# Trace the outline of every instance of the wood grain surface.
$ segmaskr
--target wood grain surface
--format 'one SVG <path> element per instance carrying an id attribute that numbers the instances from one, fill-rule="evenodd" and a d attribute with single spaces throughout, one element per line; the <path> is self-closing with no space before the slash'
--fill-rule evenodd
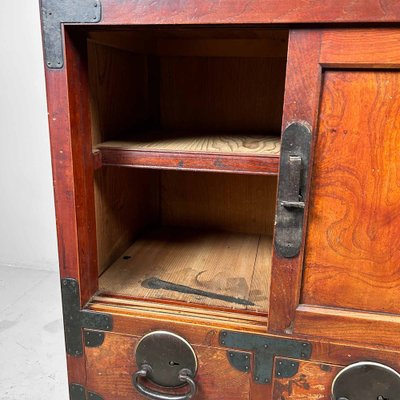
<path id="1" fill-rule="evenodd" d="M 130 0 L 104 0 L 103 5 L 103 15 L 102 24 L 224 24 L 269 23 L 273 24 L 292 23 L 369 22 L 399 22 L 400 6 L 397 0 L 370 0 L 361 2 L 348 0 L 329 0 L 322 2 L 318 0 L 293 0 L 289 1 L 271 0 L 250 0 L 245 2 L 226 0 L 195 0 L 173 1 L 167 0 L 155 2 L 149 2 L 145 0 L 138 0 L 134 2 Z"/>
<path id="2" fill-rule="evenodd" d="M 148 53 L 155 56 L 172 57 L 182 56 L 199 57 L 260 57 L 285 58 L 287 53 L 288 29 L 269 29 L 268 27 L 204 26 L 200 29 L 192 26 L 164 26 L 160 25 L 150 27 L 132 26 L 124 30 L 115 30 L 99 29 L 99 27 L 89 33 L 89 39 L 96 43 L 140 54 Z"/>
<path id="3" fill-rule="evenodd" d="M 148 60 L 146 56 L 125 51 L 88 41 L 88 50 L 89 92 L 91 119 L 92 142 L 94 146 L 101 142 L 111 139 L 116 132 L 120 133 L 141 125 L 148 120 L 151 108 L 149 94 Z"/>
<path id="4" fill-rule="evenodd" d="M 314 164 L 309 221 L 307 233 L 304 278 L 301 303 L 342 307 L 362 310 L 395 313 L 400 313 L 400 271 L 398 263 L 400 256 L 400 215 L 398 205 L 400 201 L 400 118 L 400 103 L 398 92 L 400 81 L 400 73 L 393 71 L 326 71 L 324 79 Z"/>
<path id="5" fill-rule="evenodd" d="M 189 312 L 184 308 L 179 312 L 173 313 L 164 312 L 164 306 L 159 304 L 153 304 L 153 310 L 145 308 L 140 302 L 137 306 L 126 307 L 110 302 L 105 298 L 101 299 L 101 295 L 96 300 L 88 305 L 90 310 L 109 313 L 113 314 L 114 330 L 117 333 L 134 334 L 140 336 L 157 329 L 165 329 L 183 336 L 192 344 L 205 345 L 218 348 L 219 334 L 220 329 L 242 330 L 258 334 L 266 334 L 265 318 L 254 318 L 253 325 L 247 316 L 245 322 L 240 329 L 237 324 L 243 317 L 243 312 L 236 311 L 236 318 L 232 316 L 233 311 L 229 312 L 230 319 L 225 321 L 214 319 L 215 312 L 211 312 L 209 316 L 203 311 L 198 314 L 198 307 L 191 307 L 193 311 Z M 374 361 L 384 363 L 399 371 L 400 365 L 399 349 L 375 344 L 377 342 L 352 344 L 344 342 L 340 339 L 329 339 L 316 336 L 314 331 L 314 335 L 309 336 L 298 334 L 291 336 L 295 340 L 306 340 L 312 344 L 312 361 L 331 364 L 344 365 L 364 360 Z M 267 336 L 282 337 L 282 335 L 273 335 L 267 334 Z M 377 336 L 379 330 L 374 327 Z M 330 329 L 334 330 L 334 323 Z M 158 312 L 153 311 L 158 307 Z"/>
<path id="6" fill-rule="evenodd" d="M 119 165 L 135 167 L 143 167 L 163 169 L 226 172 L 235 172 L 272 175 L 277 173 L 280 149 L 280 136 L 225 134 L 221 135 L 209 133 L 177 132 L 159 132 L 140 134 L 134 134 L 130 137 L 101 143 L 94 149 L 94 153 L 101 152 L 101 165 Z"/>
<path id="7" fill-rule="evenodd" d="M 165 228 L 151 231 L 138 239 L 100 278 L 100 288 L 108 292 L 145 299 L 152 298 L 168 299 L 200 304 L 231 308 L 267 311 L 272 243 L 271 238 L 258 235 L 204 231 L 196 231 L 180 228 Z M 195 289 L 214 294 L 247 301 L 248 304 L 235 303 L 232 299 L 221 300 L 210 296 L 183 292 L 181 287 L 175 285 L 183 285 L 189 289 Z M 163 280 L 174 286 L 176 290 L 153 289 L 146 284 L 146 280 L 155 278 Z"/>
<path id="8" fill-rule="evenodd" d="M 291 30 L 289 38 L 288 61 L 286 79 L 284 109 L 282 126 L 284 130 L 291 122 L 302 121 L 309 125 L 313 133 L 317 122 L 321 68 L 319 64 L 321 30 L 301 30 Z M 296 308 L 299 302 L 302 276 L 304 246 L 302 246 L 297 257 L 289 258 L 279 257 L 277 253 L 273 253 L 271 288 L 270 299 L 270 313 L 269 327 L 270 331 L 291 333 Z M 307 211 L 308 201 L 306 207 L 304 216 L 303 237 L 307 221 Z M 312 164 L 312 157 L 313 151 L 311 151 L 311 158 L 310 167 Z"/>
<path id="9" fill-rule="evenodd" d="M 276 177 L 262 176 L 203 173 L 205 172 L 162 171 L 161 176 L 161 212 L 162 224 L 168 226 L 202 228 L 234 232 L 272 235 L 274 223 L 276 194 Z"/>
<path id="10" fill-rule="evenodd" d="M 323 33 L 320 58 L 320 63 L 325 67 L 347 67 L 354 68 L 358 67 L 367 68 L 400 68 L 400 51 L 399 32 L 398 28 L 384 28 L 382 29 L 356 29 L 348 30 L 342 29 L 333 31 L 329 30 Z"/>
<path id="11" fill-rule="evenodd" d="M 125 168 L 105 167 L 96 171 L 94 180 L 95 194 L 96 226 L 98 261 L 98 272 L 101 273 L 127 249 L 142 230 L 158 221 L 160 217 L 159 212 L 160 205 L 159 200 L 159 175 L 156 171 Z"/>
<path id="12" fill-rule="evenodd" d="M 277 175 L 279 166 L 279 155 L 270 156 L 248 155 L 231 155 L 223 153 L 201 153 L 191 152 L 158 151 L 148 150 L 130 150 L 110 148 L 102 148 L 93 150 L 93 158 L 97 169 L 103 166 L 118 166 L 166 170 L 220 172 L 236 174 L 271 175 Z"/>
<path id="13" fill-rule="evenodd" d="M 329 364 L 300 361 L 298 372 L 293 376 L 289 378 L 282 378 L 275 375 L 273 386 L 273 400 L 327 400 L 331 398 L 331 391 L 332 381 L 341 368 L 340 366 Z M 289 362 L 292 360 L 281 358 L 275 358 L 275 369 L 282 362 Z"/>
<path id="14" fill-rule="evenodd" d="M 104 400 L 139 400 L 143 398 L 134 388 L 131 381 L 133 375 L 138 369 L 135 358 L 135 350 L 139 337 L 126 335 L 106 334 L 104 343 L 99 348 L 86 348 L 85 354 L 88 373 L 87 384 L 88 389 L 101 395 Z M 214 347 L 193 345 L 198 361 L 198 372 L 195 379 L 199 390 L 193 400 L 199 400 L 203 399 L 212 400 L 228 399 L 233 400 L 245 400 L 251 398 L 250 390 L 250 374 L 243 373 L 231 367 L 228 359 L 226 350 Z M 187 388 L 166 391 L 168 393 L 183 393 Z M 223 377 L 216 371 L 224 371 Z"/>
<path id="15" fill-rule="evenodd" d="M 101 149 L 106 148 L 110 149 L 133 150 L 150 150 L 162 152 L 185 152 L 206 153 L 240 154 L 249 155 L 272 156 L 279 156 L 280 150 L 280 137 L 253 134 L 218 134 L 198 132 L 197 134 L 192 132 L 158 132 L 136 133 L 127 138 L 103 142 L 99 144 L 96 148 Z"/>
<path id="16" fill-rule="evenodd" d="M 218 131 L 251 132 L 263 134 L 275 134 L 280 132 L 285 74 L 286 58 L 208 57 L 160 57 L 160 108 L 161 128 L 169 130 L 187 130 L 194 129 L 202 131 Z"/>
<path id="17" fill-rule="evenodd" d="M 294 333 L 318 337 L 324 337 L 330 340 L 360 344 L 372 344 L 394 348 L 398 348 L 398 333 L 400 329 L 400 316 L 391 314 L 363 312 L 333 308 L 304 305 L 300 305 L 297 309 L 294 326 Z"/>

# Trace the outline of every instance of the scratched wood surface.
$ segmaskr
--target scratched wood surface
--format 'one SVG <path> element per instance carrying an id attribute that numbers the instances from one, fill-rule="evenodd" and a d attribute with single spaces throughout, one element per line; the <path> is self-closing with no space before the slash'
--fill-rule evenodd
<path id="1" fill-rule="evenodd" d="M 237 309 L 245 309 L 267 311 L 272 243 L 272 239 L 267 236 L 209 231 L 196 231 L 183 228 L 163 228 L 150 231 L 139 238 L 100 278 L 100 288 L 108 292 L 139 298 L 167 299 Z M 193 289 L 203 292 L 193 293 Z M 215 295 L 221 296 L 215 299 Z"/>
<path id="2" fill-rule="evenodd" d="M 400 270 L 397 263 L 400 258 L 400 215 L 398 206 L 400 201 L 400 100 L 398 94 L 400 82 L 400 73 L 395 71 L 329 71 L 325 73 L 317 137 L 310 203 L 309 223 L 307 233 L 304 278 L 301 302 L 307 304 L 333 306 L 380 312 L 400 313 Z"/>
<path id="3" fill-rule="evenodd" d="M 85 353 L 87 372 L 87 389 L 97 393 L 105 400 L 140 400 L 144 398 L 132 386 L 132 376 L 137 370 L 135 358 L 135 350 L 139 337 L 126 335 L 106 334 L 105 341 L 99 348 L 86 348 Z M 198 361 L 198 372 L 195 379 L 199 390 L 193 400 L 199 400 L 203 399 L 212 400 L 228 399 L 233 400 L 250 400 L 250 374 L 243 373 L 231 367 L 227 355 L 227 350 L 210 346 L 202 346 L 194 345 Z M 182 393 L 186 388 L 180 390 L 170 391 L 168 393 Z M 223 377 L 217 371 L 223 371 Z"/>
<path id="4" fill-rule="evenodd" d="M 334 378 L 341 368 L 340 366 L 330 364 L 301 361 L 300 360 L 298 372 L 294 376 L 287 378 L 282 378 L 275 375 L 273 386 L 273 400 L 327 400 L 331 398 L 331 386 Z M 277 358 L 275 362 L 275 369 L 280 362 L 291 361 L 283 358 Z"/>

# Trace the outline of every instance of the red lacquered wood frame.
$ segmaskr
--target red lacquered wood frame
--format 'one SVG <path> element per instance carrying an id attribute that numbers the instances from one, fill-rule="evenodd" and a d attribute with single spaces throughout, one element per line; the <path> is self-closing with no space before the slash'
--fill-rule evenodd
<path id="1" fill-rule="evenodd" d="M 231 173 L 243 173 L 267 175 L 276 175 L 278 172 L 279 160 L 279 156 L 234 156 L 223 154 L 219 155 L 211 154 L 204 154 L 185 152 L 186 153 L 175 152 L 143 151 L 112 149 L 103 148 L 95 151 L 100 153 L 100 162 L 96 165 L 108 166 L 119 166 L 176 170 L 222 172 Z"/>

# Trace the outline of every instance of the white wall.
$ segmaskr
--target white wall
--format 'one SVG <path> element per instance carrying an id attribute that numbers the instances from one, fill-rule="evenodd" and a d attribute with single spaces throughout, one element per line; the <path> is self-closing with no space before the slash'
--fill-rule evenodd
<path id="1" fill-rule="evenodd" d="M 58 270 L 57 258 L 55 224 L 47 117 L 39 13 L 39 0 L 4 1 L 0 2 L 0 188 L 0 265 L 50 270 Z"/>
<path id="2" fill-rule="evenodd" d="M 0 399 L 5 400 L 67 400 L 68 394 L 57 253 L 48 128 L 41 41 L 39 10 L 39 0 L 0 0 L 0 350 L 3 362 L 0 371 Z"/>

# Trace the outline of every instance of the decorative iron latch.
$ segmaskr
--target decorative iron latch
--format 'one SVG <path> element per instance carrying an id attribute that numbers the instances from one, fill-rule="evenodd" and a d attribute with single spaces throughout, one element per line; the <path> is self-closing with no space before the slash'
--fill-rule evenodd
<path id="1" fill-rule="evenodd" d="M 299 252 L 302 242 L 303 220 L 306 198 L 306 193 L 308 172 L 310 156 L 311 138 L 311 130 L 304 124 L 296 122 L 288 126 L 282 134 L 278 194 L 276 213 L 275 238 L 275 250 L 279 256 L 288 258 L 296 256 Z"/>

